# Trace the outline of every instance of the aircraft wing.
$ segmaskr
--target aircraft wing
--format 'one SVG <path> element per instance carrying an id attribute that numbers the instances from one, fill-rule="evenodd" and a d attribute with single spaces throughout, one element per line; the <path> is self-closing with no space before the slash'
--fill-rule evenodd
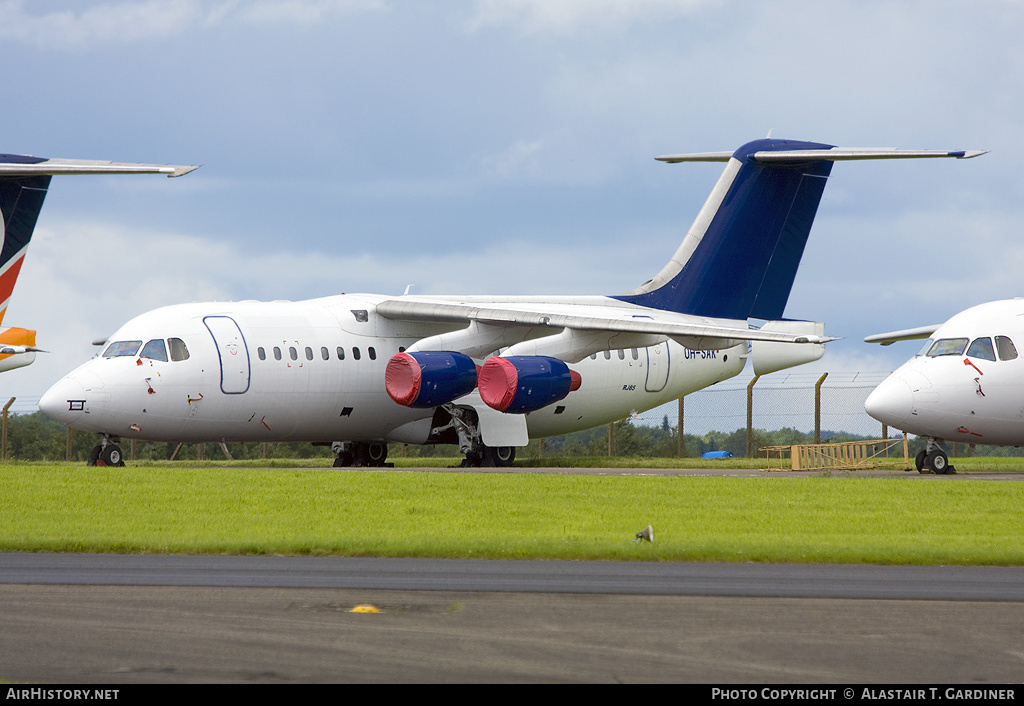
<path id="1" fill-rule="evenodd" d="M 387 318 L 394 319 L 450 324 L 465 323 L 495 324 L 504 326 L 541 327 L 593 332 L 600 331 L 711 339 L 720 339 L 723 348 L 743 340 L 782 343 L 823 343 L 837 339 L 811 334 L 753 329 L 739 326 L 744 322 L 735 321 L 735 326 L 698 322 L 667 312 L 649 309 L 629 309 L 620 307 L 573 304 L 546 307 L 529 304 L 510 306 L 491 306 L 482 304 L 406 299 L 390 299 L 377 304 L 377 313 Z"/>
<path id="2" fill-rule="evenodd" d="M 926 339 L 940 327 L 940 324 L 927 326 L 873 335 L 869 336 L 863 340 L 867 343 L 878 343 L 884 346 L 887 346 L 899 341 Z"/>
<path id="3" fill-rule="evenodd" d="M 124 163 L 92 160 L 44 159 L 10 155 L 0 155 L 0 176 L 68 175 L 127 174 L 165 174 L 169 177 L 176 177 L 184 175 L 198 168 L 198 166 L 146 164 L 136 163 Z"/>

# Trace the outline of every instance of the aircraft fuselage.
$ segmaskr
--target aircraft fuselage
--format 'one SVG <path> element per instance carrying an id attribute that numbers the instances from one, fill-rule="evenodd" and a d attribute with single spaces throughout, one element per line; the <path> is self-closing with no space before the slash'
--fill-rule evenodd
<path id="1" fill-rule="evenodd" d="M 390 357 L 437 330 L 437 325 L 395 320 L 377 315 L 373 306 L 384 297 L 340 295 L 301 302 L 254 302 L 187 304 L 162 308 L 131 320 L 113 336 L 107 349 L 57 382 L 40 403 L 41 408 L 77 429 L 119 437 L 163 441 L 378 441 L 420 444 L 429 442 L 435 410 L 405 407 L 394 402 L 385 391 L 385 368 Z M 602 351 L 570 366 L 582 377 L 582 386 L 560 402 L 524 415 L 529 437 L 557 435 L 604 424 L 656 406 L 738 374 L 745 364 L 747 343 L 721 350 L 692 351 L 668 339 L 649 347 Z M 476 391 L 455 402 L 480 401 Z"/>

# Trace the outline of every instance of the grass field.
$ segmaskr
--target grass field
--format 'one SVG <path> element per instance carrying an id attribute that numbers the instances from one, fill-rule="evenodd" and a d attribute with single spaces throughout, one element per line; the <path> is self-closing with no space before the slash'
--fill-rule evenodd
<path id="1" fill-rule="evenodd" d="M 200 468 L 167 464 L 125 468 L 94 468 L 64 464 L 16 464 L 0 466 L 0 551 L 296 554 L 373 556 L 864 563 L 1024 565 L 1024 482 L 912 482 L 906 479 L 756 477 L 752 478 L 567 475 L 345 471 L 317 468 L 246 468 L 227 464 Z M 654 543 L 633 543 L 635 533 L 650 523 L 655 529 Z"/>

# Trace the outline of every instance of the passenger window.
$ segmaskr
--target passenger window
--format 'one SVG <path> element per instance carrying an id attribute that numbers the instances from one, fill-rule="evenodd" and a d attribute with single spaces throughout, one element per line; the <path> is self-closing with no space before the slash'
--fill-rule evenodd
<path id="1" fill-rule="evenodd" d="M 338 348 L 337 346 L 337 355 L 339 360 L 345 360 L 345 355 L 344 348 L 339 346 Z"/>
<path id="2" fill-rule="evenodd" d="M 611 358 L 611 353 L 609 350 L 605 350 L 607 351 L 604 351 L 604 357 L 606 360 L 610 360 Z"/>
<path id="3" fill-rule="evenodd" d="M 330 356 L 329 351 L 327 347 L 321 347 L 321 355 L 323 360 L 325 361 L 329 360 Z"/>
<path id="4" fill-rule="evenodd" d="M 368 350 L 368 354 L 370 359 L 372 360 L 376 360 L 376 352 L 374 347 L 369 347 Z"/>
<path id="5" fill-rule="evenodd" d="M 282 353 L 280 348 L 275 346 L 273 349 L 274 356 L 275 360 L 281 361 L 282 357 Z"/>
<path id="6" fill-rule="evenodd" d="M 631 351 L 632 359 L 634 360 L 638 360 L 638 350 L 634 347 Z"/>
<path id="7" fill-rule="evenodd" d="M 927 357 L 935 357 L 951 355 L 961 355 L 969 342 L 967 338 L 955 338 L 953 339 L 939 339 L 934 342 L 928 351 Z"/>
<path id="8" fill-rule="evenodd" d="M 593 360 L 596 360 L 597 358 L 597 354 L 595 353 L 596 354 L 593 354 L 589 357 Z"/>
<path id="9" fill-rule="evenodd" d="M 298 357 L 297 351 L 295 347 L 289 347 L 289 353 L 291 360 L 296 361 Z"/>
<path id="10" fill-rule="evenodd" d="M 165 344 L 163 339 L 154 339 L 147 342 L 140 354 L 140 358 L 147 358 L 167 362 L 168 358 Z"/>
<path id="11" fill-rule="evenodd" d="M 353 358 L 356 360 L 360 360 L 361 356 L 360 349 L 357 347 L 353 347 L 352 352 Z"/>
<path id="12" fill-rule="evenodd" d="M 257 351 L 259 359 L 260 361 L 266 360 L 266 355 L 265 351 L 263 347 L 258 347 Z"/>
<path id="13" fill-rule="evenodd" d="M 624 349 L 620 349 L 617 351 L 618 357 L 621 360 L 625 360 L 625 351 Z"/>
<path id="14" fill-rule="evenodd" d="M 967 356 L 990 361 L 995 362 L 996 358 L 991 339 L 988 337 L 982 337 L 973 341 L 967 351 Z"/>
<path id="15" fill-rule="evenodd" d="M 312 348 L 307 346 L 306 348 L 305 346 L 305 354 L 306 358 L 309 362 L 313 360 L 313 353 Z"/>
<path id="16" fill-rule="evenodd" d="M 169 338 L 168 342 L 170 350 L 170 356 L 172 361 L 181 361 L 189 359 L 190 355 L 184 341 L 179 338 Z M 265 355 L 261 347 L 261 359 L 265 359 Z"/>
<path id="17" fill-rule="evenodd" d="M 142 340 L 134 341 L 120 341 L 112 343 L 107 347 L 103 354 L 105 358 L 128 356 L 134 356 L 142 345 Z"/>
<path id="18" fill-rule="evenodd" d="M 1010 338 L 1003 336 L 996 336 L 995 338 L 996 346 L 1000 360 L 1005 361 L 1016 359 L 1018 355 L 1015 346 Z"/>

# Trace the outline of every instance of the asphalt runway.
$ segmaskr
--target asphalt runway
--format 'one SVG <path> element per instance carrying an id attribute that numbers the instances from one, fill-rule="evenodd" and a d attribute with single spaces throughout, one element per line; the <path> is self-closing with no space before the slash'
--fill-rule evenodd
<path id="1" fill-rule="evenodd" d="M 604 683 L 987 683 L 1019 680 L 1024 667 L 1024 569 L 1013 567 L 903 567 L 615 562 L 535 562 L 454 560 L 38 554 L 0 554 L 0 679 L 18 682 L 115 683 L 311 683 L 597 682 Z M 364 603 L 377 607 L 378 613 L 350 612 Z"/>
<path id="2" fill-rule="evenodd" d="M 273 557 L 37 554 L 0 554 L 0 679 L 22 683 L 526 683 L 545 682 L 750 684 L 755 683 L 1018 683 L 1024 670 L 1024 567 L 913 567 L 615 562 L 563 562 Z M 667 474 L 758 475 L 761 471 L 718 469 L 683 472 L 671 468 Z M 939 482 L 980 479 L 976 474 L 938 477 L 897 472 L 899 476 Z M 999 480 L 1021 480 L 1023 474 L 985 474 Z M 377 607 L 378 613 L 350 612 L 362 603 Z M 588 469 L 590 473 L 631 474 L 625 469 Z"/>

